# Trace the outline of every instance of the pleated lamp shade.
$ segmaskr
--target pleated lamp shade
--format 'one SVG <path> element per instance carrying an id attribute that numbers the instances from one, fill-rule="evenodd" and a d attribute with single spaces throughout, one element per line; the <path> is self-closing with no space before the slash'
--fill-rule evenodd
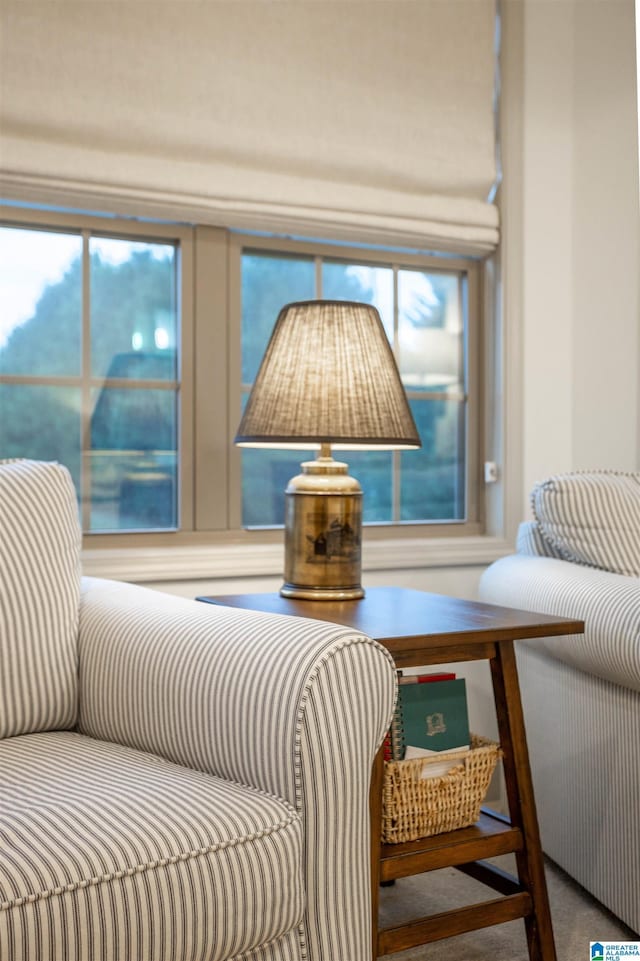
<path id="1" fill-rule="evenodd" d="M 377 310 L 370 305 L 344 301 L 318 300 L 288 304 L 281 309 L 234 441 L 240 446 L 306 448 L 328 443 L 339 449 L 374 449 L 419 448 L 421 444 L 390 345 Z"/>

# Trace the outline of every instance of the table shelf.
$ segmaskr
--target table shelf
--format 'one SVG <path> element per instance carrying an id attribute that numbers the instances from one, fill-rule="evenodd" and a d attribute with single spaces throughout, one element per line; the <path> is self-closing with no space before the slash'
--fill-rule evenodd
<path id="1" fill-rule="evenodd" d="M 523 846 L 522 831 L 488 809 L 483 809 L 480 819 L 474 825 L 411 842 L 382 845 L 380 857 L 380 880 L 388 881 L 446 867 L 453 867 L 522 850 Z"/>

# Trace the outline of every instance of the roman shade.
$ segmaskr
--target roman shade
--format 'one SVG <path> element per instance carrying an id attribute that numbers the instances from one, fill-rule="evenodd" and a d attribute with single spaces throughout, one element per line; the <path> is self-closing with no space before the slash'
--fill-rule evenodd
<path id="1" fill-rule="evenodd" d="M 235 0 L 198 3 L 145 1 L 88 3 L 72 0 L 21 2 L 10 0 L 2 5 L 2 183 L 5 196 L 21 200 L 59 200 L 95 209 L 136 210 L 228 226 L 276 227 L 295 224 L 301 232 L 374 234 L 445 247 L 490 250 L 498 241 L 497 209 L 489 200 L 496 180 L 494 120 L 495 0 L 376 0 L 320 2 Z"/>

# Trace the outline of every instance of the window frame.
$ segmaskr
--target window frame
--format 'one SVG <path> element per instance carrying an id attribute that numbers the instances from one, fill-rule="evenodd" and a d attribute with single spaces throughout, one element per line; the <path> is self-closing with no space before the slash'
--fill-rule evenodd
<path id="1" fill-rule="evenodd" d="M 27 229 L 80 236 L 82 246 L 81 337 L 81 362 L 79 375 L 51 376 L 0 374 L 0 383 L 28 385 L 72 386 L 81 389 L 81 437 L 87 437 L 91 393 L 109 380 L 91 374 L 90 316 L 91 292 L 89 241 L 92 236 L 152 243 L 159 241 L 176 245 L 176 300 L 178 329 L 176 390 L 178 437 L 178 495 L 177 510 L 180 533 L 193 529 L 193 391 L 184 389 L 183 385 L 193 381 L 193 230 L 185 225 L 134 221 L 126 218 L 42 210 L 3 210 L 0 216 L 0 226 L 16 229 Z M 121 547 L 124 535 L 132 543 L 139 544 L 160 533 L 171 537 L 179 531 L 151 532 L 124 531 L 111 533 L 83 531 L 83 546 L 105 546 L 115 539 Z M 89 482 L 89 475 L 83 465 L 81 472 L 81 520 L 84 526 L 91 503 L 85 497 Z M 81 462 L 85 462 L 87 452 L 81 444 Z"/>
<path id="2" fill-rule="evenodd" d="M 468 536 L 481 534 L 484 529 L 484 515 L 480 495 L 483 410 L 481 378 L 483 326 L 483 257 L 428 253 L 350 243 L 333 243 L 329 241 L 255 235 L 247 232 L 234 231 L 229 234 L 229 301 L 230 368 L 233 372 L 229 386 L 229 433 L 232 441 L 240 419 L 242 393 L 241 370 L 241 260 L 243 251 L 256 251 L 275 254 L 296 254 L 315 257 L 316 277 L 320 276 L 322 260 L 392 267 L 394 271 L 406 268 L 415 268 L 427 271 L 448 270 L 466 274 L 466 306 L 467 320 L 464 351 L 466 392 L 465 469 L 465 494 L 466 518 L 462 520 L 391 521 L 367 523 L 364 528 L 370 539 L 387 536 L 389 529 L 397 536 L 416 537 Z M 242 510 L 241 473 L 241 451 L 233 446 L 230 455 L 230 490 L 229 505 L 230 529 L 240 529 Z M 250 534 L 263 535 L 265 531 L 252 529 Z M 348 462 L 348 451 L 343 458 Z M 302 450 L 300 460 L 305 459 Z"/>
<path id="3" fill-rule="evenodd" d="M 486 338 L 485 317 L 487 310 L 486 274 L 492 255 L 421 252 L 386 244 L 343 242 L 256 233 L 205 224 L 192 225 L 161 220 L 148 221 L 128 215 L 72 213 L 51 208 L 31 209 L 17 206 L 4 207 L 0 219 L 2 225 L 65 232 L 94 232 L 100 235 L 142 241 L 165 241 L 177 244 L 178 305 L 180 332 L 178 351 L 179 375 L 178 508 L 179 530 L 148 532 L 83 533 L 83 548 L 97 556 L 114 548 L 146 551 L 170 547 L 202 549 L 212 545 L 259 548 L 282 544 L 282 528 L 246 530 L 239 526 L 241 511 L 241 452 L 232 444 L 240 417 L 241 377 L 241 306 L 240 264 L 242 249 L 303 254 L 352 262 L 467 271 L 467 303 L 468 316 L 466 352 L 467 424 L 465 444 L 467 520 L 461 521 L 384 522 L 365 525 L 365 541 L 478 538 L 486 536 L 482 459 L 487 406 L 483 399 L 483 344 Z M 83 297 L 83 315 L 88 311 L 86 288 Z M 2 381 L 26 381 L 6 375 Z"/>

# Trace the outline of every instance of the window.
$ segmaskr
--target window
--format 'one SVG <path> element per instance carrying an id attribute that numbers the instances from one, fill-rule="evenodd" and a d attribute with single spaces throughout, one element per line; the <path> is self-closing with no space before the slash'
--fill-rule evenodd
<path id="1" fill-rule="evenodd" d="M 365 301 L 377 307 L 394 350 L 423 446 L 419 452 L 349 452 L 343 455 L 364 489 L 364 523 L 441 522 L 463 522 L 467 516 L 467 419 L 468 397 L 465 349 L 468 327 L 468 287 L 473 265 L 421 264 L 417 261 L 410 266 L 384 257 L 373 262 L 363 250 L 358 258 L 252 248 L 248 245 L 241 248 L 242 397 L 246 401 L 280 307 L 289 301 L 319 298 Z M 242 450 L 242 526 L 283 524 L 284 505 L 282 492 L 289 478 L 299 472 L 300 455 L 295 452 L 249 449 Z"/>
<path id="2" fill-rule="evenodd" d="M 178 245 L 173 241 L 113 236 L 95 231 L 56 231 L 5 225 L 0 230 L 2 325 L 0 338 L 0 448 L 3 457 L 23 456 L 58 460 L 68 466 L 80 497 L 84 530 L 91 532 L 173 529 L 177 528 L 179 379 L 178 374 L 179 317 L 177 291 Z"/>
<path id="3" fill-rule="evenodd" d="M 347 452 L 344 458 L 364 489 L 364 522 L 382 528 L 460 533 L 481 531 L 478 484 L 480 406 L 479 354 L 481 262 L 475 259 L 249 235 L 211 227 L 190 227 L 18 210 L 0 226 L 0 290 L 3 304 L 0 331 L 0 456 L 57 459 L 69 467 L 77 489 L 85 534 L 162 534 L 179 542 L 199 532 L 217 538 L 245 527 L 258 540 L 283 521 L 283 489 L 307 456 L 304 452 L 234 449 L 233 436 L 280 307 L 288 302 L 320 297 L 364 301 L 379 308 L 423 442 L 423 450 L 407 452 Z"/>

